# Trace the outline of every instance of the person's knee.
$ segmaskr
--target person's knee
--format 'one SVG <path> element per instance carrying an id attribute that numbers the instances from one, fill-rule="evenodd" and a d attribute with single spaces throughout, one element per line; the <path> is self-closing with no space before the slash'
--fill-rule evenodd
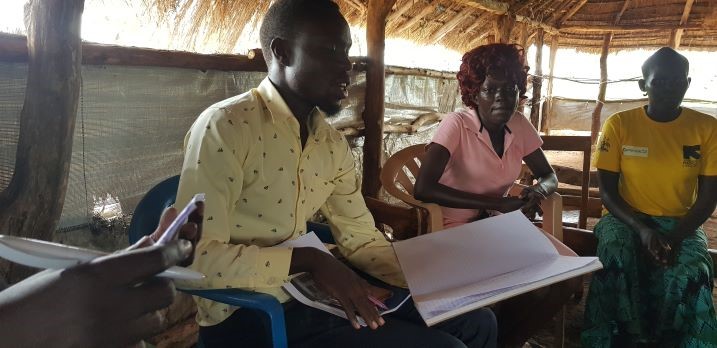
<path id="1" fill-rule="evenodd" d="M 436 330 L 430 330 L 433 332 L 430 336 L 420 340 L 416 346 L 419 347 L 434 348 L 432 347 L 443 348 L 467 348 L 467 346 L 459 339 L 449 334 Z"/>
<path id="2" fill-rule="evenodd" d="M 471 315 L 470 322 L 476 326 L 476 331 L 480 331 L 493 334 L 497 333 L 497 320 L 495 315 L 491 309 L 485 308 L 481 308 L 470 313 Z"/>

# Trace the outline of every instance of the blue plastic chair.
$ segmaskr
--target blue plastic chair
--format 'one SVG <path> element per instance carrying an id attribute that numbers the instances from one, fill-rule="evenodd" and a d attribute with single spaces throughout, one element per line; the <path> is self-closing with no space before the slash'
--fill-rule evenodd
<path id="1" fill-rule="evenodd" d="M 279 301 L 271 295 L 235 289 L 187 290 L 179 289 L 186 293 L 233 306 L 258 310 L 266 314 L 267 323 L 270 327 L 271 339 L 273 347 L 278 348 L 287 347 L 287 343 L 283 307 Z M 144 236 L 155 230 L 163 211 L 175 202 L 179 181 L 179 176 L 173 176 L 163 181 L 148 191 L 135 209 L 129 228 L 129 238 L 130 244 L 134 243 Z M 308 222 L 307 230 L 314 231 L 321 240 L 326 243 L 333 243 L 333 238 L 328 225 Z"/>

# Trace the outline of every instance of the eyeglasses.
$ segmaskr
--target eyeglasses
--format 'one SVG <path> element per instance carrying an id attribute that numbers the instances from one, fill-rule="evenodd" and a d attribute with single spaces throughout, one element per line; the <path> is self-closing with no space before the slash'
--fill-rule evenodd
<path id="1" fill-rule="evenodd" d="M 483 87 L 480 89 L 480 93 L 486 96 L 493 96 L 498 95 L 499 91 L 502 96 L 503 94 L 512 96 L 516 94 L 519 90 L 516 84 L 511 86 L 505 86 L 500 88 L 492 87 Z"/>

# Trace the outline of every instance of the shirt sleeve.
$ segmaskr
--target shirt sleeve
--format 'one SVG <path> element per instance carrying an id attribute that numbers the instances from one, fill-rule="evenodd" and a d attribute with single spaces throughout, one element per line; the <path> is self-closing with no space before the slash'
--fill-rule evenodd
<path id="1" fill-rule="evenodd" d="M 520 117 L 520 134 L 515 134 L 522 139 L 523 145 L 523 157 L 524 157 L 532 153 L 543 145 L 543 141 L 538 132 L 533 126 L 527 118 L 521 113 L 517 113 L 514 117 Z"/>
<path id="2" fill-rule="evenodd" d="M 598 142 L 597 148 L 594 154 L 593 163 L 596 168 L 614 172 L 620 172 L 621 170 L 620 161 L 621 163 L 622 148 L 620 139 L 619 118 L 615 114 L 605 121 Z"/>
<path id="3" fill-rule="evenodd" d="M 431 141 L 433 143 L 439 144 L 446 148 L 452 156 L 459 144 L 463 126 L 459 114 L 455 113 L 450 113 L 441 121 L 438 128 Z"/>
<path id="4" fill-rule="evenodd" d="M 344 140 L 345 149 L 338 162 L 344 170 L 338 173 L 334 180 L 335 186 L 332 193 L 320 209 L 329 222 L 333 236 L 340 251 L 352 265 L 376 278 L 394 286 L 407 287 L 406 282 L 395 254 L 391 245 L 380 231 L 375 228 L 374 220 L 365 204 L 356 173 L 355 162 L 347 144 Z"/>
<path id="5" fill-rule="evenodd" d="M 704 146 L 704 150 L 700 152 L 702 152 L 702 158 L 701 162 L 700 175 L 707 176 L 717 176 L 717 126 L 713 126 L 712 129 L 711 136 L 707 140 Z M 717 121 L 713 121 L 712 123 L 717 125 Z"/>
<path id="6" fill-rule="evenodd" d="M 264 288 L 274 288 L 284 283 L 288 278 L 292 252 L 290 248 L 271 247 L 263 248 L 252 245 L 235 244 L 231 242 L 229 216 L 232 208 L 240 197 L 244 173 L 242 166 L 250 145 L 247 137 L 241 137 L 240 134 L 249 134 L 248 125 L 235 121 L 231 122 L 232 116 L 224 109 L 210 108 L 198 118 L 185 139 L 185 155 L 178 192 L 177 201 L 178 206 L 184 206 L 195 193 L 205 193 L 205 206 L 202 236 L 196 247 L 195 258 L 192 268 L 207 275 L 202 283 L 192 285 L 201 288 L 243 288 L 260 291 Z"/>

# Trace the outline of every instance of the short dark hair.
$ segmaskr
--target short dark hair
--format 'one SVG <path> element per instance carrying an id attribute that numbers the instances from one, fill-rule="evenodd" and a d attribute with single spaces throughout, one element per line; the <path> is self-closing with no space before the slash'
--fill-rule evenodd
<path id="1" fill-rule="evenodd" d="M 328 17 L 337 15 L 341 16 L 340 10 L 337 4 L 331 0 L 276 0 L 270 7 L 265 15 L 260 28 L 260 41 L 263 55 L 268 67 L 271 60 L 272 53 L 270 47 L 272 40 L 278 37 L 288 39 L 292 38 L 298 29 L 300 25 L 309 20 L 324 20 Z"/>
<path id="2" fill-rule="evenodd" d="M 689 62 L 687 58 L 673 49 L 669 47 L 662 47 L 649 57 L 643 64 L 641 68 L 642 72 L 644 78 L 647 78 L 650 72 L 658 63 L 662 63 L 667 62 L 682 65 L 687 73 L 689 72 Z"/>

